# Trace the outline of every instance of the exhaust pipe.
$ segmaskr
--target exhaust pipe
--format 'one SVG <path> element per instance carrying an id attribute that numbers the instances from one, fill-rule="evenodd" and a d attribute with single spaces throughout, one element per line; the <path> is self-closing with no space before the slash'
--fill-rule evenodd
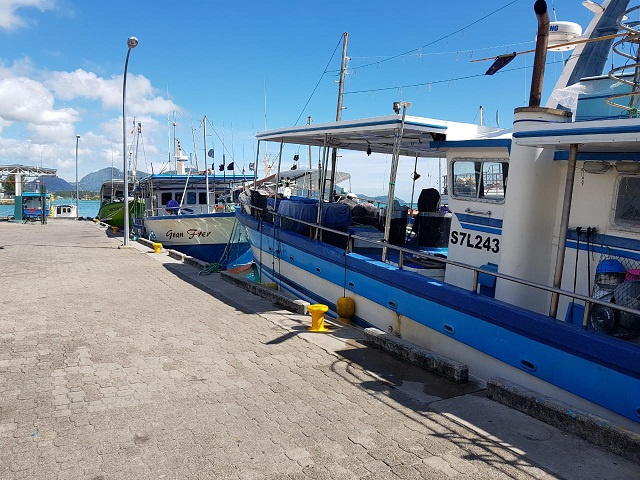
<path id="1" fill-rule="evenodd" d="M 546 54 L 548 45 L 550 22 L 546 1 L 544 0 L 535 0 L 534 8 L 538 21 L 538 27 L 532 79 L 529 104 L 529 107 L 540 107 L 541 101 L 542 91 L 546 60 Z"/>

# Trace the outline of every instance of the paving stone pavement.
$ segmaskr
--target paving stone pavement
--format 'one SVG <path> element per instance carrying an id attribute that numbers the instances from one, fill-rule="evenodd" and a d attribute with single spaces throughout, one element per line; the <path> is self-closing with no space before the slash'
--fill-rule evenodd
<path id="1" fill-rule="evenodd" d="M 357 329 L 342 326 L 327 336 L 305 332 L 310 318 L 277 309 L 271 303 L 220 280 L 219 275 L 199 276 L 196 269 L 135 244 L 130 248 L 118 248 L 123 240 L 89 222 L 51 220 L 47 225 L 0 222 L 0 430 L 0 479 L 390 479 L 640 479 L 640 466 L 482 398 L 482 390 L 473 385 L 461 390 L 361 345 Z M 505 440 L 464 420 L 464 411 L 483 409 L 490 415 L 507 415 L 526 428 L 526 434 Z M 393 388 L 391 367 L 403 372 L 402 388 Z M 439 384 L 438 395 L 422 395 L 429 382 Z"/>

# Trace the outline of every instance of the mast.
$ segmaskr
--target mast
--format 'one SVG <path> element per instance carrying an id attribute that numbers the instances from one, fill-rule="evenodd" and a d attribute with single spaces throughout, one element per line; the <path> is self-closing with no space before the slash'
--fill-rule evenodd
<path id="1" fill-rule="evenodd" d="M 312 167 L 312 158 L 311 145 L 309 145 L 308 148 L 308 154 L 309 168 L 311 171 Z M 312 116 L 308 116 L 307 120 L 307 124 L 310 125 L 311 125 Z"/>
<path id="2" fill-rule="evenodd" d="M 168 165 L 170 169 L 171 167 L 171 158 L 172 154 L 171 145 L 171 130 L 170 125 L 171 127 L 170 116 L 171 112 L 167 114 L 167 119 L 168 133 L 167 137 L 168 143 Z M 162 172 L 162 167 L 161 170 Z"/>
<path id="3" fill-rule="evenodd" d="M 313 170 L 312 162 L 312 158 L 311 145 L 309 145 L 308 148 L 308 156 L 309 166 L 308 179 L 307 196 L 309 199 L 312 195 L 312 168 Z M 312 117 L 308 116 L 307 120 L 307 124 L 310 125 L 311 123 Z M 306 180 L 305 183 L 306 185 Z"/>
<path id="4" fill-rule="evenodd" d="M 209 193 L 209 186 L 208 165 L 208 161 L 206 160 L 208 153 L 207 154 L 206 133 L 206 119 L 207 121 L 206 114 L 203 118 L 203 133 L 204 141 L 203 139 L 204 149 L 204 153 L 205 165 L 204 163 L 205 171 L 206 198 L 207 213 L 210 213 L 209 204 L 210 206 Z"/>
<path id="5" fill-rule="evenodd" d="M 224 123 L 223 126 L 223 137 L 222 141 L 223 159 L 223 195 L 222 193 L 223 197 L 226 191 L 226 159 L 225 152 L 226 146 L 225 148 L 224 131 Z"/>
<path id="6" fill-rule="evenodd" d="M 136 180 L 137 162 L 137 158 L 139 146 L 139 138 L 141 134 L 141 122 L 136 122 L 134 117 L 134 129 L 136 129 L 136 142 L 135 153 L 133 158 L 132 167 L 132 182 L 135 187 Z"/>
<path id="7" fill-rule="evenodd" d="M 341 121 L 342 102 L 347 55 L 348 32 L 343 32 L 343 45 L 341 67 L 339 82 L 339 88 L 336 117 L 336 122 Z M 337 159 L 337 150 L 335 147 L 332 151 L 332 166 L 329 195 L 331 200 L 333 196 L 335 185 L 335 174 Z"/>
<path id="8" fill-rule="evenodd" d="M 177 160 L 178 152 L 177 145 L 176 130 L 177 124 L 174 120 L 173 125 L 173 129 L 174 149 L 174 158 L 175 164 L 174 162 L 176 174 L 178 173 L 177 170 Z M 170 161 L 169 165 L 171 169 L 171 160 Z M 171 158 L 171 156 L 170 155 L 170 160 Z"/>

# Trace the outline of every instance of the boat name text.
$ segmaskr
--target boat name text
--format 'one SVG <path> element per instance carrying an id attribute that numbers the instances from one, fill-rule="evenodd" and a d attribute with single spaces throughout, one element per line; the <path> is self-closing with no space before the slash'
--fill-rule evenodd
<path id="1" fill-rule="evenodd" d="M 450 240 L 451 244 L 457 244 L 471 248 L 478 249 L 483 249 L 489 252 L 498 253 L 500 248 L 500 239 L 481 235 L 474 235 L 459 231 L 451 231 Z"/>
<path id="2" fill-rule="evenodd" d="M 170 230 L 167 231 L 165 235 L 168 239 L 186 238 L 190 240 L 194 238 L 203 238 L 211 236 L 211 232 L 206 232 L 199 229 L 189 229 L 185 232 L 181 232 Z"/>

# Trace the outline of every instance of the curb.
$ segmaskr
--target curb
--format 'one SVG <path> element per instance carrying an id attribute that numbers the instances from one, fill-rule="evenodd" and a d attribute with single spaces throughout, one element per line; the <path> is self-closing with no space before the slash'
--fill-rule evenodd
<path id="1" fill-rule="evenodd" d="M 210 265 L 207 263 L 172 249 L 166 249 L 166 251 L 170 257 L 180 261 L 186 264 L 191 265 L 201 270 L 206 268 Z M 157 243 L 141 237 L 137 241 L 142 244 L 149 248 L 153 249 L 153 244 Z"/>
<path id="2" fill-rule="evenodd" d="M 441 376 L 450 381 L 457 384 L 467 383 L 469 377 L 467 365 L 436 354 L 400 338 L 396 337 L 376 328 L 371 327 L 364 330 L 364 341 L 369 344 L 389 353 L 403 360 Z"/>
<path id="3" fill-rule="evenodd" d="M 183 254 L 182 253 L 172 249 L 167 249 L 168 255 L 170 257 L 183 262 L 183 263 L 191 265 L 201 270 L 202 270 L 208 267 L 209 263 L 202 261 L 190 256 Z"/>
<path id="4" fill-rule="evenodd" d="M 309 303 L 301 300 L 293 300 L 272 289 L 256 283 L 244 278 L 233 275 L 226 272 L 221 272 L 221 278 L 226 281 L 236 285 L 252 293 L 272 301 L 277 305 L 282 307 L 291 312 L 302 315 L 306 314 Z"/>
<path id="5" fill-rule="evenodd" d="M 640 464 L 640 434 L 629 430 L 622 426 L 615 425 L 604 419 L 549 397 L 540 395 L 536 392 L 501 378 L 493 378 L 487 382 L 487 397 L 555 427 L 561 430 L 575 435 L 633 462 Z"/>

